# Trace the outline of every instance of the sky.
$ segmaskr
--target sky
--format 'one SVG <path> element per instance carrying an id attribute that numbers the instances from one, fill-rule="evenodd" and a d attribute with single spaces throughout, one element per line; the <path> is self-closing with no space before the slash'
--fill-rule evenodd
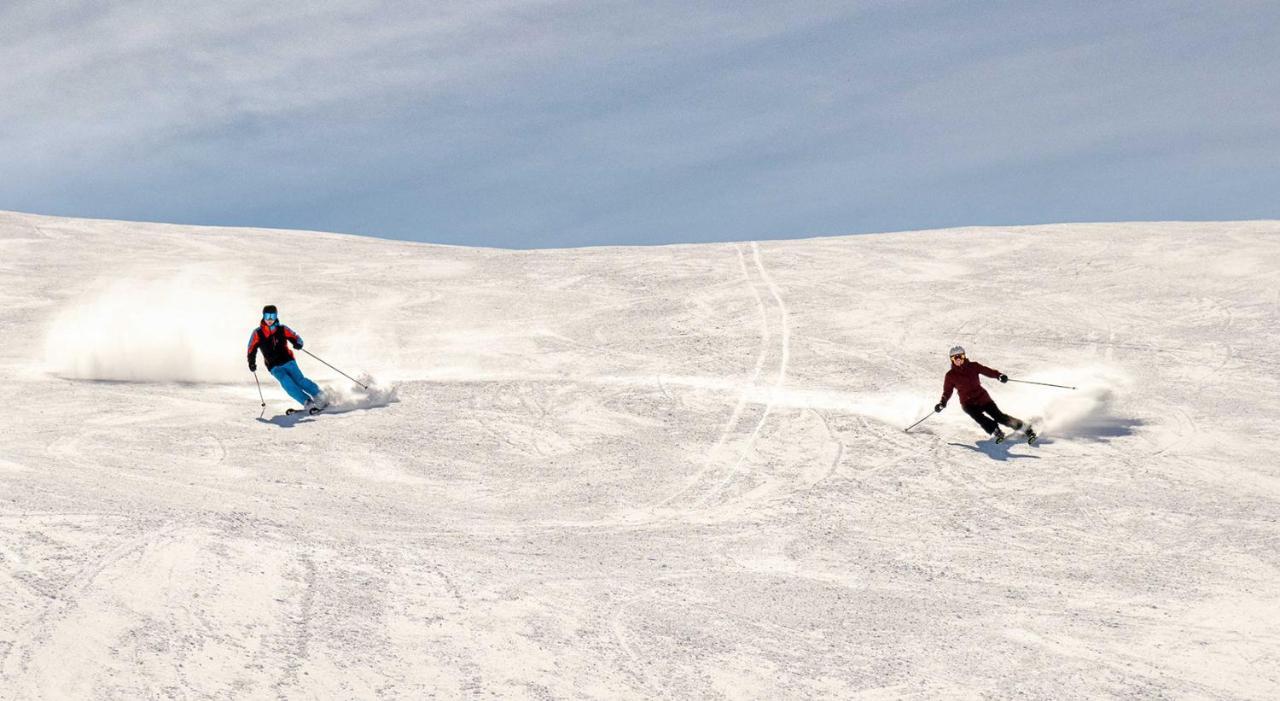
<path id="1" fill-rule="evenodd" d="M 273 2 L 224 0 L 217 3 L 110 2 L 0 2 L 0 209 L 67 216 L 334 231 L 448 244 L 524 248 L 774 239 L 956 226 L 1092 221 L 1280 219 L 1280 2 L 770 2 L 478 0 L 431 2 Z"/>

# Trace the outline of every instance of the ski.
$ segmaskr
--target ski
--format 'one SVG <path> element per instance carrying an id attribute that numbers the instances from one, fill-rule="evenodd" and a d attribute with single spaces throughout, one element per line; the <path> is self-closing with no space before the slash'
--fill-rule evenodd
<path id="1" fill-rule="evenodd" d="M 300 414 L 304 414 L 307 416 L 315 416 L 321 413 L 329 407 L 330 403 L 327 402 L 319 406 L 308 406 L 287 408 L 282 416 L 275 417 L 277 418 L 290 417 Z"/>
<path id="2" fill-rule="evenodd" d="M 290 415 L 304 411 L 313 416 L 318 414 L 325 410 L 330 405 L 327 402 L 320 406 L 316 406 L 296 408 L 287 408 L 285 414 Z"/>

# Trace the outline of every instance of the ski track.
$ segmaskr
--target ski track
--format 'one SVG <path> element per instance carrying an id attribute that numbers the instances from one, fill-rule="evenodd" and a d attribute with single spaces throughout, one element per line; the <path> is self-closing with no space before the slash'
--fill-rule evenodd
<path id="1" fill-rule="evenodd" d="M 741 269 L 743 281 L 751 291 L 758 307 L 760 323 L 760 345 L 751 377 L 742 387 L 735 405 L 718 438 L 703 458 L 701 469 L 682 488 L 649 507 L 651 512 L 668 504 L 695 488 L 714 467 L 716 459 L 730 437 L 734 435 L 747 405 L 750 394 L 759 379 L 769 352 L 769 342 L 771 338 L 767 308 L 749 273 L 745 257 L 740 247 L 735 246 Z"/>
<path id="2" fill-rule="evenodd" d="M 41 645 L 48 636 L 50 628 L 56 620 L 77 606 L 77 601 L 93 586 L 94 580 L 106 570 L 132 555 L 146 551 L 185 528 L 186 524 L 170 522 L 154 528 L 148 529 L 118 545 L 80 570 L 54 594 L 52 600 L 45 604 L 37 614 L 20 625 L 13 633 L 14 637 L 0 663 L 0 670 L 4 670 L 4 677 L 10 680 L 21 678 L 28 670 L 33 649 Z M 39 691 L 28 678 L 27 692 L 38 697 Z M 12 671 L 11 663 L 16 657 L 16 671 Z"/>
<path id="3" fill-rule="evenodd" d="M 769 290 L 779 312 L 781 346 L 778 373 L 770 396 L 728 475 L 694 503 L 694 508 L 701 508 L 731 482 L 750 453 L 760 432 L 768 419 L 776 392 L 784 386 L 790 357 L 790 331 L 786 307 L 779 290 L 770 277 L 761 259 L 758 243 L 751 242 L 753 261 L 758 274 Z M 711 468 L 716 456 L 734 433 L 742 417 L 751 390 L 758 381 L 769 353 L 769 344 L 773 334 L 770 329 L 768 308 L 751 278 L 741 248 L 735 246 L 743 275 L 754 296 L 760 316 L 760 348 L 750 381 L 743 388 L 727 423 L 705 458 L 703 468 L 685 488 L 669 496 L 654 506 L 656 508 L 672 501 L 692 489 Z M 653 685 L 643 659 L 629 643 L 624 620 L 629 606 L 656 593 L 660 587 L 653 587 L 623 601 L 611 615 L 611 624 L 617 644 L 630 661 L 634 672 L 649 690 L 662 687 Z M 833 471 L 843 455 L 843 444 L 838 443 L 839 449 L 828 475 Z M 830 427 L 825 418 L 819 415 L 830 434 Z"/>
<path id="4" fill-rule="evenodd" d="M 751 242 L 754 263 L 761 278 L 766 284 L 776 304 L 778 311 L 781 340 L 780 359 L 776 379 L 773 385 L 773 390 L 764 406 L 761 417 L 752 430 L 736 461 L 725 477 L 708 493 L 698 500 L 697 506 L 701 507 L 726 488 L 737 476 L 741 468 L 754 448 L 756 440 L 771 414 L 777 394 L 785 386 L 790 357 L 790 326 L 786 307 L 778 288 L 769 275 L 761 259 L 758 243 Z"/>
<path id="5" fill-rule="evenodd" d="M 645 660 L 633 649 L 628 640 L 628 633 L 625 624 L 625 618 L 630 605 L 653 594 L 658 589 L 652 588 L 623 600 L 610 617 L 612 631 L 617 645 L 622 651 L 629 662 L 630 671 L 644 687 L 648 691 L 658 688 L 653 685 L 645 668 Z"/>
<path id="6" fill-rule="evenodd" d="M 616 645 L 624 654 L 628 661 L 631 673 L 644 685 L 647 694 L 663 688 L 661 684 L 655 684 L 647 668 L 645 657 L 638 653 L 629 641 L 630 635 L 625 622 L 628 610 L 633 605 L 657 594 L 666 585 L 673 582 L 700 577 L 698 573 L 680 573 L 662 577 L 651 586 L 622 600 L 609 616 L 610 626 Z"/>
<path id="7" fill-rule="evenodd" d="M 297 562 L 303 568 L 302 583 L 303 590 L 298 602 L 298 613 L 287 620 L 287 626 L 292 635 L 291 648 L 280 676 L 270 687 L 278 699 L 291 699 L 289 689 L 297 685 L 300 670 L 308 658 L 317 581 L 317 567 L 310 556 L 304 554 Z"/>

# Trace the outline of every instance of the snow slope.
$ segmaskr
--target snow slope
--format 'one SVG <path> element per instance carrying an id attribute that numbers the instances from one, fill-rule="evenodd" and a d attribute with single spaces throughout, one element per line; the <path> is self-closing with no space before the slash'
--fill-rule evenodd
<path id="1" fill-rule="evenodd" d="M 1276 448 L 1280 325 L 1280 223 L 1166 223 L 951 230 L 771 243 L 521 252 L 440 247 L 325 234 L 86 221 L 0 213 L 0 379 L 5 392 L 0 457 L 0 697 L 7 698 L 692 698 L 883 698 L 1164 696 L 1220 699 L 1280 697 L 1280 449 Z M 322 359 L 377 379 L 375 397 L 344 393 L 349 412 L 299 421 L 276 418 L 290 402 L 264 372 L 265 418 L 242 352 L 263 304 L 272 302 Z M 1045 426 L 1043 446 L 991 446 L 955 405 L 908 435 L 901 428 L 929 411 L 939 394 L 948 346 L 1017 377 L 1078 385 L 1079 391 L 994 384 L 1002 408 Z M 304 355 L 303 369 L 345 393 L 351 384 Z"/>

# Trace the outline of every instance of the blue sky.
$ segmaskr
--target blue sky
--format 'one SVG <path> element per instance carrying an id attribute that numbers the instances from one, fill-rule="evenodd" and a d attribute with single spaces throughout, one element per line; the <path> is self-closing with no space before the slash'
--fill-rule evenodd
<path id="1" fill-rule="evenodd" d="M 785 238 L 962 225 L 1131 220 L 1280 218 L 1280 2 L 573 2 L 535 1 L 265 3 L 231 0 L 216 3 L 24 2 L 0 4 L 0 209 L 86 217 L 338 231 L 433 242 L 518 248 Z"/>

